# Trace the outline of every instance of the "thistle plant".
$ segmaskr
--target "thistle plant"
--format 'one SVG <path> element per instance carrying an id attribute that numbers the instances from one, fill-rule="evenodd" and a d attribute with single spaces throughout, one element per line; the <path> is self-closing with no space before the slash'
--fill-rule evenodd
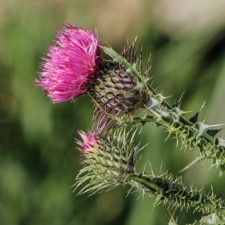
<path id="1" fill-rule="evenodd" d="M 153 88 L 150 82 L 150 62 L 148 61 L 144 72 L 142 66 L 142 56 L 136 52 L 135 43 L 125 45 L 121 55 L 108 46 L 100 46 L 97 33 L 67 24 L 57 35 L 57 39 L 49 49 L 39 74 L 39 79 L 35 79 L 35 83 L 43 89 L 45 94 L 55 103 L 74 100 L 78 97 L 85 94 L 89 95 L 95 106 L 93 121 L 96 128 L 91 132 L 78 131 L 83 141 L 77 141 L 82 157 L 81 162 L 83 166 L 76 178 L 74 189 L 78 194 L 103 192 L 121 185 L 129 185 L 131 189 L 139 191 L 145 196 L 155 196 L 157 204 L 163 204 L 175 210 L 179 208 L 200 212 L 206 222 L 216 217 L 216 221 L 225 222 L 225 204 L 223 200 L 216 198 L 215 194 L 192 188 L 188 188 L 183 185 L 181 177 L 175 179 L 167 173 L 155 176 L 153 172 L 148 174 L 144 171 L 138 172 L 136 157 L 140 155 L 144 148 L 134 144 L 136 133 L 144 124 L 151 122 L 166 129 L 169 137 L 174 137 L 181 142 L 181 149 L 198 149 L 202 159 L 212 159 L 211 165 L 219 169 L 222 174 L 225 169 L 225 140 L 215 136 L 221 130 L 215 125 L 208 125 L 198 119 L 199 112 L 190 118 L 185 117 L 186 112 L 180 109 L 180 102 L 173 105 L 167 104 L 167 98 Z M 221 224 L 216 222 L 212 224 Z"/>
<path id="2" fill-rule="evenodd" d="M 180 179 L 174 179 L 168 174 L 164 174 L 160 176 L 155 176 L 154 174 L 146 175 L 144 172 L 142 173 L 137 172 L 136 158 L 138 152 L 142 150 L 142 148 L 134 145 L 132 139 L 134 136 L 129 139 L 129 133 L 126 133 L 125 130 L 118 130 L 114 132 L 109 132 L 104 135 L 97 135 L 94 133 L 88 133 L 80 132 L 83 142 L 77 141 L 80 146 L 80 150 L 83 155 L 82 163 L 84 166 L 79 172 L 75 186 L 75 190 L 81 186 L 82 186 L 78 194 L 88 193 L 92 194 L 101 191 L 111 189 L 119 185 L 123 185 L 127 184 L 134 188 L 135 188 L 145 195 L 156 195 L 157 203 L 161 203 L 167 205 L 172 208 L 192 208 L 196 211 L 204 213 L 216 213 L 224 216 L 225 204 L 222 200 L 216 199 L 214 194 L 206 194 L 201 190 L 196 190 L 192 189 L 188 190 L 184 187 Z"/>

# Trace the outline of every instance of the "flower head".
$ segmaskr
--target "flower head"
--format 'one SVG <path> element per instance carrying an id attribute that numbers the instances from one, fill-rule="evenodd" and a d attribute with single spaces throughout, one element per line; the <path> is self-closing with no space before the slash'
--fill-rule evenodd
<path id="1" fill-rule="evenodd" d="M 98 43 L 98 39 L 97 34 L 93 32 L 85 29 L 75 27 L 68 24 L 64 26 L 64 31 L 58 31 L 57 39 L 54 44 L 50 46 L 47 54 L 48 58 L 44 58 L 44 61 L 42 65 L 42 72 L 39 73 L 40 79 L 35 79 L 36 84 L 41 87 L 49 93 L 47 94 L 55 104 L 56 103 L 72 100 L 88 91 L 92 79 L 95 75 L 96 70 L 98 66 L 98 61 L 100 54 L 100 49 Z"/>

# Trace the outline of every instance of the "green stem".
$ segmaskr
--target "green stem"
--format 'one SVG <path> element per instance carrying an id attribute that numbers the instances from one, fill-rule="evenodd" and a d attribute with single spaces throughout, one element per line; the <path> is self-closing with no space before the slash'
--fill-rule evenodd
<path id="1" fill-rule="evenodd" d="M 155 194 L 159 194 L 162 190 L 162 188 L 152 179 L 146 176 L 144 176 L 141 174 L 131 174 L 128 176 L 128 180 L 130 180 L 135 181 L 138 186 L 143 188 Z"/>
<path id="2" fill-rule="evenodd" d="M 164 127 L 168 130 L 169 134 L 174 134 L 178 138 L 182 140 L 183 148 L 189 147 L 193 148 L 198 147 L 200 151 L 204 158 L 213 159 L 213 164 L 218 167 L 223 171 L 225 170 L 225 149 L 224 140 L 216 138 L 208 134 L 206 129 L 210 127 L 202 122 L 198 122 L 194 123 L 182 116 L 182 111 L 177 107 L 174 109 L 169 105 L 163 101 L 161 102 L 158 101 L 158 105 L 149 106 L 147 105 L 146 107 L 154 118 L 157 124 Z M 154 96 L 151 96 L 151 101 L 157 102 L 157 99 L 154 98 Z"/>
<path id="3" fill-rule="evenodd" d="M 135 183 L 131 183 L 132 187 L 133 185 L 144 191 L 146 191 L 159 197 L 157 199 L 160 203 L 169 205 L 172 208 L 183 208 L 188 209 L 192 208 L 195 211 L 200 212 L 204 214 L 211 213 L 215 213 L 220 216 L 225 216 L 225 207 L 224 202 L 219 199 L 216 199 L 214 194 L 210 195 L 205 194 L 201 189 L 201 191 L 190 189 L 192 190 L 187 190 L 182 184 L 180 179 L 174 180 L 170 178 L 156 177 L 151 177 L 141 174 L 130 174 L 127 179 L 132 181 Z"/>

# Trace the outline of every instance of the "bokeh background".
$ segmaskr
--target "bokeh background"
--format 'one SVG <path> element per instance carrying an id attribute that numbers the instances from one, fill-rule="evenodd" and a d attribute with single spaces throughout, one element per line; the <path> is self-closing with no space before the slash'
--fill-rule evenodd
<path id="1" fill-rule="evenodd" d="M 62 24 L 67 23 L 91 29 L 97 29 L 102 44 L 108 43 L 120 53 L 127 39 L 132 41 L 137 37 L 138 48 L 143 46 L 143 61 L 146 62 L 147 57 L 151 53 L 153 83 L 155 87 L 165 95 L 172 95 L 170 102 L 178 100 L 182 94 L 182 109 L 193 111 L 190 115 L 199 110 L 205 101 L 205 105 L 201 114 L 201 119 L 213 124 L 225 122 L 225 13 L 225 1 L 196 0 L 161 0 L 157 1 L 149 0 L 35 0 L 1 0 L 0 9 L 0 225 L 7 225 L 125 225 L 155 225 L 168 224 L 170 218 L 174 217 L 181 224 L 190 223 L 199 218 L 198 214 L 169 210 L 164 207 L 158 206 L 154 207 L 154 198 L 142 198 L 140 194 L 136 193 L 126 196 L 128 188 L 124 187 L 117 188 L 109 192 L 92 196 L 77 196 L 73 192 L 72 185 L 80 167 L 80 156 L 73 139 L 77 138 L 77 129 L 87 130 L 92 127 L 92 119 L 93 107 L 89 98 L 83 96 L 74 103 L 52 104 L 49 99 L 41 95 L 40 88 L 35 86 L 33 80 L 37 75 L 42 56 L 44 57 L 47 49 L 55 37 L 57 30 L 62 28 Z M 177 176 L 180 170 L 198 156 L 197 151 L 193 150 L 185 153 L 179 150 L 175 140 L 164 141 L 167 135 L 163 128 L 156 128 L 154 124 L 147 124 L 140 135 L 135 138 L 143 144 L 150 143 L 144 151 L 140 163 L 140 170 L 148 160 L 156 175 L 167 170 Z M 210 162 L 204 161 L 193 166 L 182 174 L 183 182 L 188 186 L 203 187 L 210 192 L 212 187 L 217 196 L 225 198 L 224 186 L 225 182 L 225 175 L 219 176 L 217 171 L 210 169 Z M 225 133 L 221 131 L 220 136 L 225 137 Z"/>

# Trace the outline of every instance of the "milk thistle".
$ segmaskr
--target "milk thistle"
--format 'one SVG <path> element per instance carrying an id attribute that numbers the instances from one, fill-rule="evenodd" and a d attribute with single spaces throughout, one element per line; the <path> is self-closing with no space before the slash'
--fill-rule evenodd
<path id="1" fill-rule="evenodd" d="M 35 79 L 36 85 L 41 87 L 53 103 L 57 103 L 74 100 L 80 96 L 86 94 L 90 96 L 94 103 L 95 107 L 93 119 L 95 124 L 95 131 L 87 133 L 83 131 L 78 132 L 83 140 L 77 142 L 81 153 L 83 166 L 76 179 L 75 190 L 79 190 L 79 194 L 88 193 L 92 194 L 101 191 L 108 190 L 120 185 L 129 185 L 133 188 L 139 190 L 145 195 L 153 195 L 157 197 L 157 202 L 174 208 L 189 209 L 202 213 L 204 219 L 210 220 L 215 214 L 218 221 L 225 222 L 225 205 L 224 201 L 216 198 L 214 194 L 205 194 L 202 190 L 188 189 L 182 184 L 181 179 L 174 179 L 167 174 L 157 176 L 143 172 L 137 172 L 136 163 L 137 154 L 144 148 L 133 144 L 134 137 L 138 128 L 148 122 L 153 122 L 158 126 L 164 127 L 168 132 L 169 137 L 172 135 L 181 142 L 182 149 L 191 148 L 199 149 L 200 153 L 199 159 L 212 159 L 211 165 L 219 168 L 221 173 L 225 171 L 225 140 L 216 136 L 220 129 L 215 125 L 208 125 L 198 119 L 199 111 L 190 118 L 184 116 L 185 112 L 180 109 L 180 102 L 171 106 L 166 101 L 167 97 L 156 91 L 149 82 L 150 64 L 148 60 L 146 70 L 142 70 L 142 56 L 137 54 L 135 47 L 136 43 L 126 44 L 121 55 L 114 51 L 111 47 L 101 46 L 96 32 L 66 24 L 63 30 L 58 32 L 56 41 L 49 47 L 46 58 L 43 58 L 39 79 Z M 128 131 L 128 124 L 137 128 Z"/>

